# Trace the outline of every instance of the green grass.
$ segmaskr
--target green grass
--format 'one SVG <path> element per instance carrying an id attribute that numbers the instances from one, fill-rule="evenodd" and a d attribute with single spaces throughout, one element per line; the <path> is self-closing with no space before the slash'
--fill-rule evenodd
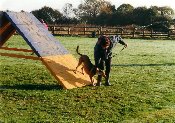
<path id="1" fill-rule="evenodd" d="M 51 75 L 44 65 L 39 61 L 28 60 L 12 58 L 0 56 L 0 122 L 13 122 L 17 123 L 30 122 L 62 122 L 77 123 L 100 122 L 145 123 L 152 123 L 157 122 L 161 123 L 165 122 L 171 123 L 175 122 L 175 42 L 168 40 L 149 40 L 128 39 L 124 40 L 128 43 L 128 48 L 121 52 L 119 52 L 123 47 L 119 45 L 114 50 L 115 53 L 120 53 L 112 59 L 111 78 L 110 80 L 113 86 L 108 87 L 104 86 L 98 87 L 92 87 L 88 86 L 81 88 L 68 90 L 64 90 L 58 85 L 56 80 Z M 77 59 L 78 57 L 75 51 L 77 45 L 80 45 L 80 52 L 88 55 L 94 64 L 93 55 L 93 50 L 96 40 L 95 38 L 62 37 L 56 37 Z M 5 45 L 9 47 L 27 48 L 30 49 L 23 39 L 19 36 L 13 36 Z M 25 55 L 30 55 L 30 53 L 25 53 Z M 0 51 L 1 52 L 8 52 L 6 51 Z"/>

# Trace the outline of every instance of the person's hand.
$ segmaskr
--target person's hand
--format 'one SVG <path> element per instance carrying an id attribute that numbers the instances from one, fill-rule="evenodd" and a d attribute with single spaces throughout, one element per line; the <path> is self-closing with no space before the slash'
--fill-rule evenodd
<path id="1" fill-rule="evenodd" d="M 124 48 L 127 48 L 128 44 L 125 43 Z"/>

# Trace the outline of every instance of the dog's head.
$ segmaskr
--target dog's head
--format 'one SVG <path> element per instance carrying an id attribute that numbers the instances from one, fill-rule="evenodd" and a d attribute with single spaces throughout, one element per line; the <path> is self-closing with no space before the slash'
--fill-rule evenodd
<path id="1" fill-rule="evenodd" d="M 101 75 L 105 78 L 106 78 L 106 76 L 103 70 L 102 70 L 98 68 L 96 68 L 96 74 Z"/>
<path id="2" fill-rule="evenodd" d="M 91 75 L 92 77 L 97 74 L 98 75 L 102 75 L 105 79 L 106 77 L 106 76 L 103 70 L 102 70 L 95 66 L 92 70 L 91 73 Z"/>

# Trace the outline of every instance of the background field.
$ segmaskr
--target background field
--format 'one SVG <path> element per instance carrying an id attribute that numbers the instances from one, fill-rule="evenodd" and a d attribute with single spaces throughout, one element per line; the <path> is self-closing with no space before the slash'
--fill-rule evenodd
<path id="1" fill-rule="evenodd" d="M 44 65 L 39 61 L 28 60 L 5 57 L 0 56 L 0 122 L 16 122 L 20 123 L 25 122 L 76 122 L 74 123 L 80 122 L 84 123 L 91 122 L 115 122 L 132 123 L 149 122 L 175 122 L 175 42 L 171 40 L 150 40 L 126 39 L 124 40 L 129 44 L 128 48 L 121 52 L 119 52 L 123 47 L 119 45 L 114 49 L 114 53 L 119 53 L 112 61 L 111 82 L 112 86 L 108 87 L 104 86 L 98 87 L 86 87 L 69 90 L 64 90 L 58 85 L 56 80 L 51 75 Z M 80 52 L 88 55 L 94 64 L 93 55 L 93 48 L 97 38 L 65 37 L 56 37 L 76 58 L 80 57 L 75 53 L 76 45 L 80 45 Z M 9 47 L 27 48 L 30 49 L 24 40 L 19 36 L 13 36 L 5 45 Z M 31 53 L 23 53 L 26 55 L 31 55 Z M 0 51 L 1 52 L 8 52 L 6 51 Z"/>

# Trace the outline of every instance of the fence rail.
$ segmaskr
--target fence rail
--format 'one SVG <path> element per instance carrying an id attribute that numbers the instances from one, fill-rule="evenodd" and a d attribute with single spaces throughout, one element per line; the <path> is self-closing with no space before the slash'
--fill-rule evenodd
<path id="1" fill-rule="evenodd" d="M 119 27 L 108 27 L 90 26 L 75 26 L 57 25 L 49 25 L 49 31 L 54 35 L 73 35 L 71 36 L 77 35 L 75 36 L 80 35 L 87 36 L 91 37 L 96 36 L 103 34 L 109 35 L 113 35 L 117 34 L 123 36 L 121 37 L 138 38 L 144 38 L 148 37 L 153 38 L 175 38 L 175 29 L 169 29 L 169 31 L 167 32 L 156 32 L 151 29 L 140 28 L 140 29 L 135 28 Z"/>

